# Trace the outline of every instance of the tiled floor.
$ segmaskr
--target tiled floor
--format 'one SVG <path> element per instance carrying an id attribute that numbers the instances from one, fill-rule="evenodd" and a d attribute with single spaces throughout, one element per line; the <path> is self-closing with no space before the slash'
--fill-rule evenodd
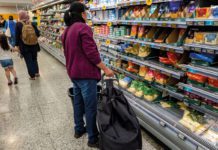
<path id="1" fill-rule="evenodd" d="M 30 81 L 28 78 L 24 61 L 14 55 L 15 66 L 19 77 L 19 85 L 10 87 L 7 86 L 3 70 L 0 68 L 0 150 L 90 150 L 87 146 L 87 135 L 78 140 L 74 139 L 73 134 L 73 129 L 72 106 L 70 100 L 67 95 L 67 90 L 71 84 L 67 76 L 64 66 L 57 61 L 47 53 L 42 51 L 39 55 L 39 60 L 41 77 L 35 81 Z M 155 139 L 143 131 L 143 150 L 157 150 L 164 149 L 161 145 L 157 143 Z"/>

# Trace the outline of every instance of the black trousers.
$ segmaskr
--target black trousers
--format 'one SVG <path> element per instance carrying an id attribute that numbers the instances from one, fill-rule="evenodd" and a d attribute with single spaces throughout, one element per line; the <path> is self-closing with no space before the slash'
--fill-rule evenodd
<path id="1" fill-rule="evenodd" d="M 27 68 L 28 72 L 30 77 L 32 78 L 36 77 L 34 76 L 39 73 L 39 70 L 37 58 L 37 51 L 35 50 L 31 50 L 24 52 L 23 55 Z"/>

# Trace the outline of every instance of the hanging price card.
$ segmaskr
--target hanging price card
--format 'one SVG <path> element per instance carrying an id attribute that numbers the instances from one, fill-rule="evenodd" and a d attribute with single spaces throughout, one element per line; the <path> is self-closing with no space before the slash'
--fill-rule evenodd
<path id="1" fill-rule="evenodd" d="M 110 45 L 111 42 L 110 39 L 107 39 L 106 42 L 105 42 L 107 46 Z"/>
<path id="2" fill-rule="evenodd" d="M 88 21 L 88 25 L 91 26 L 93 25 L 92 21 Z"/>
<path id="3" fill-rule="evenodd" d="M 152 3 L 152 0 L 146 0 L 146 4 L 149 5 L 153 4 Z"/>
<path id="4" fill-rule="evenodd" d="M 103 7 L 102 5 L 102 10 L 106 10 L 107 7 L 104 5 Z"/>
<path id="5" fill-rule="evenodd" d="M 110 27 L 112 26 L 112 22 L 107 22 L 107 26 Z"/>

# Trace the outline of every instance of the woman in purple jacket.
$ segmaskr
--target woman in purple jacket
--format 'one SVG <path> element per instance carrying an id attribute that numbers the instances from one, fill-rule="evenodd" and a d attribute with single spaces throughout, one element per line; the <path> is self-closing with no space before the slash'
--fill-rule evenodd
<path id="1" fill-rule="evenodd" d="M 114 75 L 113 71 L 106 67 L 102 62 L 100 58 L 100 55 L 95 42 L 93 38 L 93 33 L 90 27 L 86 23 L 86 6 L 79 2 L 73 2 L 69 10 L 65 12 L 64 20 L 67 27 L 62 36 L 62 41 L 64 48 L 64 54 L 66 58 L 66 66 L 68 74 L 73 83 L 74 89 L 74 115 L 75 129 L 75 133 L 74 138 L 80 138 L 87 130 L 88 134 L 88 147 L 98 147 L 98 133 L 96 125 L 97 103 L 97 83 L 101 78 L 101 70 L 103 70 L 106 75 L 110 77 Z M 86 123 L 86 127 L 84 126 L 84 122 L 83 117 L 85 111 Z"/>

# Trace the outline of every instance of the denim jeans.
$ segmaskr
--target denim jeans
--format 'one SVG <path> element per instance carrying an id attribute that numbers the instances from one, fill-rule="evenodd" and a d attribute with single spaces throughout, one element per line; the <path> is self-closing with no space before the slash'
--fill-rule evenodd
<path id="1" fill-rule="evenodd" d="M 88 133 L 88 137 L 89 143 L 95 143 L 98 139 L 98 132 L 96 123 L 97 107 L 97 80 L 73 80 L 74 90 L 74 112 L 75 132 L 78 133 L 82 133 L 85 129 L 85 124 L 83 119 L 83 115 L 85 114 L 86 122 L 86 129 Z"/>
<path id="2" fill-rule="evenodd" d="M 16 38 L 15 35 L 11 35 L 10 39 L 9 37 L 9 42 L 12 47 L 15 47 L 15 42 Z"/>
<path id="3" fill-rule="evenodd" d="M 37 51 L 33 50 L 31 51 L 30 51 L 23 53 L 23 55 L 27 68 L 29 75 L 31 78 L 35 77 L 35 75 L 39 73 L 39 70 L 37 58 Z"/>

